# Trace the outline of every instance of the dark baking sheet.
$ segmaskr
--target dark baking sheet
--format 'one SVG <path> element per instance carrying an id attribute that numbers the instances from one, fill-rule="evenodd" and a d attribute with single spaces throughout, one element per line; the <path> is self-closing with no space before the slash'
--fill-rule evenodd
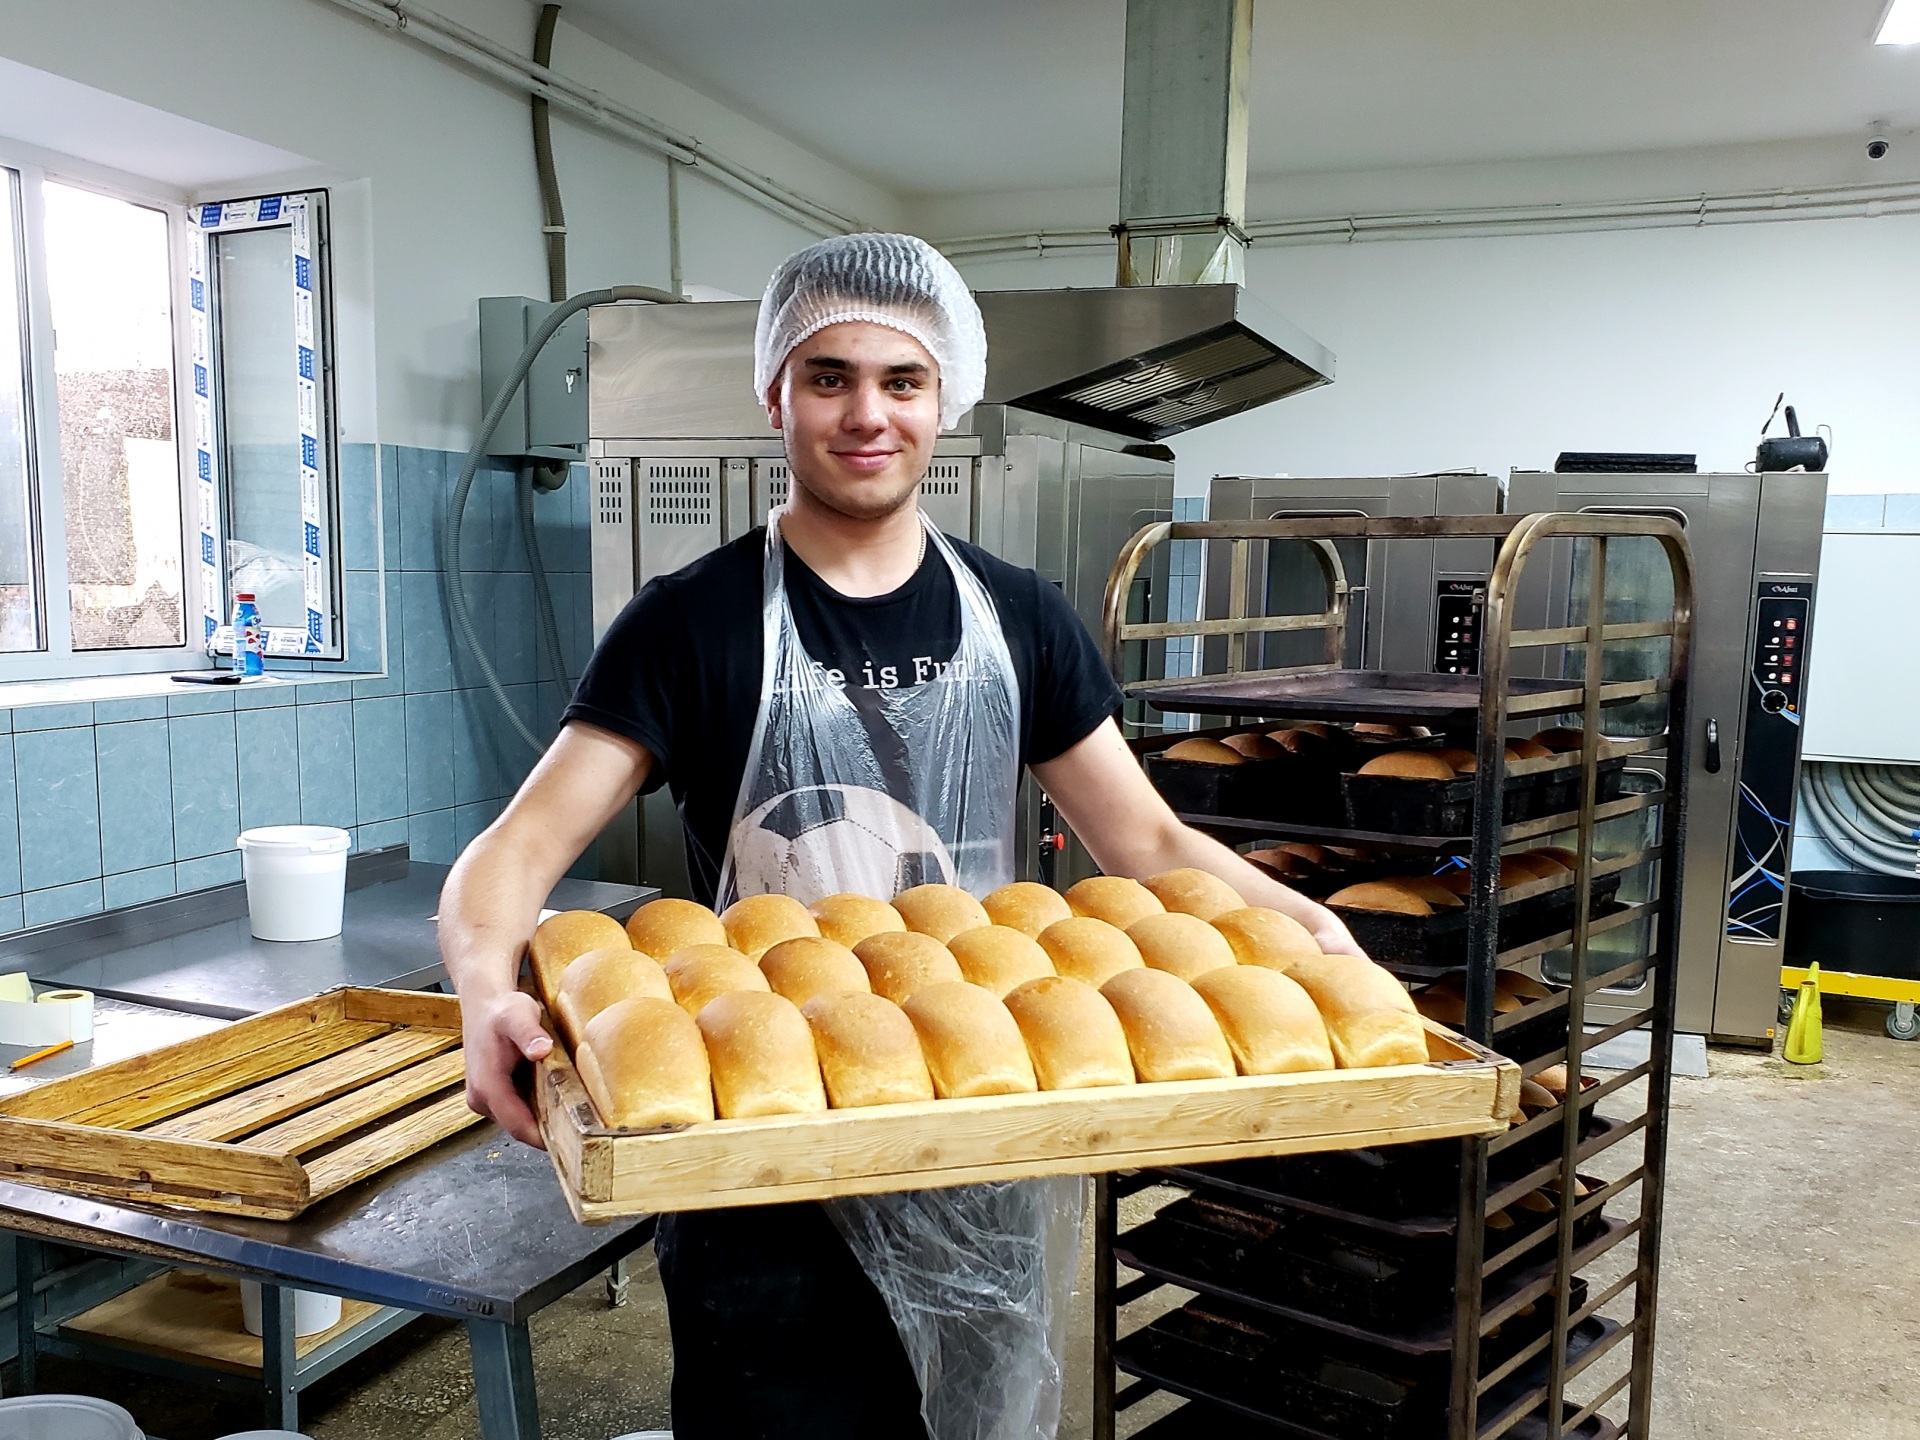
<path id="1" fill-rule="evenodd" d="M 1302 675 L 1253 672 L 1143 692 L 1143 696 L 1157 711 L 1270 718 L 1377 720 L 1419 724 L 1455 722 L 1478 712 L 1481 680 L 1476 676 L 1441 675 L 1413 672 L 1334 671 Z M 1523 678 L 1509 681 L 1509 714 L 1515 717 L 1560 712 L 1573 703 L 1578 681 Z"/>

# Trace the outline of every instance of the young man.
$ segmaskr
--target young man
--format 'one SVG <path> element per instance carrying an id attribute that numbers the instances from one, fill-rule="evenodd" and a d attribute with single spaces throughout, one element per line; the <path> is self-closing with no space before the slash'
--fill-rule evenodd
<path id="1" fill-rule="evenodd" d="M 949 880 L 980 892 L 1011 879 L 1013 800 L 1021 766 L 1029 768 L 1105 873 L 1140 877 L 1187 865 L 1222 876 L 1248 900 L 1296 915 L 1327 950 L 1359 952 L 1338 919 L 1178 821 L 1148 782 L 1112 721 L 1120 698 L 1097 648 L 1060 592 L 1036 575 L 930 531 L 915 502 L 936 438 L 982 395 L 986 344 L 977 307 L 944 257 L 911 236 L 860 235 L 820 243 L 787 260 L 768 289 L 756 336 L 756 388 L 790 458 L 791 496 L 773 523 L 644 588 L 604 636 L 554 743 L 501 817 L 460 857 L 441 900 L 441 947 L 464 1004 L 469 1103 L 529 1145 L 541 1142 L 514 1070 L 552 1045 L 514 978 L 541 901 L 566 869 L 635 792 L 668 783 L 682 814 L 696 898 L 720 904 L 763 890 L 882 893 L 925 880 Z M 678 1440 L 890 1440 L 923 1435 L 921 1376 L 941 1368 L 908 1355 L 871 1275 L 889 1263 L 866 1247 L 858 1258 L 824 1208 L 809 1204 L 664 1216 L 657 1247 L 674 1340 L 673 1424 Z M 772 833 L 797 837 L 774 865 L 759 840 Z M 1041 1404 L 1026 1432 L 1052 1430 Z M 1000 1263 L 983 1241 L 982 1270 Z"/>

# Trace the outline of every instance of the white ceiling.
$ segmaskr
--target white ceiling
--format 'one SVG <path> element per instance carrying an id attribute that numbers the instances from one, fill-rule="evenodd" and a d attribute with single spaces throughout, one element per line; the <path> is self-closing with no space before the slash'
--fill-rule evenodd
<path id="1" fill-rule="evenodd" d="M 1853 134 L 1879 118 L 1905 129 L 1920 121 L 1920 46 L 1878 50 L 1871 41 L 1886 0 L 1257 0 L 1249 168 L 1257 175 L 1556 157 Z M 569 20 L 901 195 L 1098 186 L 1117 179 L 1125 0 L 567 0 Z"/>

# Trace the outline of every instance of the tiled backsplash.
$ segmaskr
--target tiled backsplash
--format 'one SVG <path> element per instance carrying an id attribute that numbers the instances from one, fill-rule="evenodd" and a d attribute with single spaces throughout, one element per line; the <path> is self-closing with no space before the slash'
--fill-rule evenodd
<path id="1" fill-rule="evenodd" d="M 235 837 L 243 827 L 309 822 L 346 827 L 361 851 L 406 841 L 417 859 L 444 863 L 496 816 L 535 758 L 513 733 L 450 640 L 441 583 L 441 523 L 462 456 L 433 450 L 361 445 L 342 449 L 342 487 L 347 659 L 343 662 L 270 662 L 268 670 L 386 672 L 381 678 L 254 688 L 211 688 L 161 697 L 0 709 L 0 932 L 238 880 Z M 468 502 L 463 539 L 471 612 L 512 699 L 538 733 L 549 733 L 565 701 L 552 680 L 536 687 L 534 586 L 517 525 L 512 471 L 482 470 Z M 542 556 L 550 578 L 570 676 L 585 662 L 590 636 L 587 483 L 579 468 L 565 487 L 534 502 Z"/>

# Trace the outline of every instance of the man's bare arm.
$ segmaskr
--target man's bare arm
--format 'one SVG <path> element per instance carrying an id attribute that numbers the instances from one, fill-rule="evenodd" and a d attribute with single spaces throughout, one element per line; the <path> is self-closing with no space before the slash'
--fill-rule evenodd
<path id="1" fill-rule="evenodd" d="M 443 960 L 462 1002 L 468 1104 L 527 1144 L 541 1144 L 533 1114 L 512 1081 L 519 1061 L 542 1059 L 552 1048 L 531 998 L 517 991 L 517 975 L 525 943 L 553 886 L 646 779 L 654 761 L 646 748 L 600 728 L 575 722 L 566 725 L 498 819 L 468 846 L 452 869 L 441 895 L 438 932 Z"/>
<path id="2" fill-rule="evenodd" d="M 1364 954 L 1333 912 L 1264 874 L 1225 846 L 1180 822 L 1147 778 L 1113 722 L 1108 721 L 1056 759 L 1033 767 L 1034 774 L 1104 873 L 1141 878 L 1174 868 L 1191 867 L 1209 872 L 1228 882 L 1248 903 L 1278 909 L 1305 923 L 1323 950 L 1334 953 Z"/>

